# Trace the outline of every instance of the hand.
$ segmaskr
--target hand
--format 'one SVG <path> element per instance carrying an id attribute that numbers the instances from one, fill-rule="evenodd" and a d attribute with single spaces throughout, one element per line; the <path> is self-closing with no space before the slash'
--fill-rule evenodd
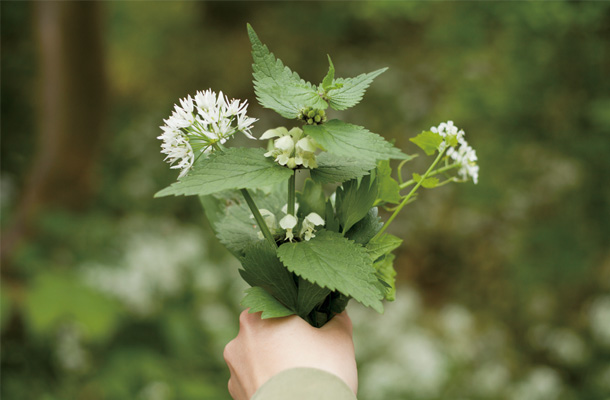
<path id="1" fill-rule="evenodd" d="M 260 313 L 249 314 L 247 309 L 240 314 L 240 329 L 237 337 L 227 344 L 224 351 L 224 357 L 231 374 L 228 385 L 229 391 L 234 400 L 249 400 L 260 386 L 273 376 L 285 370 L 297 367 L 309 367 L 323 370 L 339 376 L 356 394 L 358 386 L 357 373 L 352 335 L 352 323 L 346 312 L 337 315 L 321 328 L 314 328 L 297 316 L 261 320 Z"/>

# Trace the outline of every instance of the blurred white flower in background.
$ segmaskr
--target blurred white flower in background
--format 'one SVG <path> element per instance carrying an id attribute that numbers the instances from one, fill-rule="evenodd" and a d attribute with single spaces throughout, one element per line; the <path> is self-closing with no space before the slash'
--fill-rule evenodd
<path id="1" fill-rule="evenodd" d="M 200 231 L 186 228 L 177 230 L 170 235 L 166 235 L 161 231 L 148 230 L 144 232 L 135 232 L 126 239 L 126 250 L 121 261 L 115 266 L 92 264 L 83 267 L 84 279 L 92 286 L 118 299 L 136 314 L 145 315 L 152 313 L 162 298 L 177 292 L 182 289 L 185 269 L 192 265 L 194 260 L 206 260 L 203 251 L 203 238 Z"/>
<path id="2" fill-rule="evenodd" d="M 536 367 L 519 383 L 512 390 L 511 400 L 553 400 L 559 398 L 563 390 L 563 384 L 557 372 L 549 367 Z"/>
<path id="3" fill-rule="evenodd" d="M 610 348 L 610 295 L 602 296 L 595 299 L 588 310 L 589 324 L 591 331 L 595 339 L 602 345 Z"/>

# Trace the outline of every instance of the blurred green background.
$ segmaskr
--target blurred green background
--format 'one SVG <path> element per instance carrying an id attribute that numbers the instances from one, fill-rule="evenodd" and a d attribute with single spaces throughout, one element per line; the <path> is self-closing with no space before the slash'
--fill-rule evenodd
<path id="1" fill-rule="evenodd" d="M 397 253 L 398 295 L 382 316 L 358 306 L 352 306 L 362 399 L 610 399 L 610 2 L 426 2 L 1 2 L 2 118 L 1 176 L 2 246 L 1 320 L 2 342 L 1 396 L 5 399 L 229 399 L 222 348 L 236 333 L 243 285 L 237 274 L 237 264 L 213 237 L 196 198 L 151 198 L 154 193 L 175 180 L 177 174 L 163 162 L 156 136 L 178 98 L 209 88 L 250 102 L 249 115 L 261 119 L 255 126 L 256 135 L 287 122 L 256 104 L 251 83 L 251 59 L 245 26 L 248 21 L 273 52 L 306 79 L 319 82 L 327 70 L 326 53 L 331 54 L 340 78 L 388 66 L 389 70 L 373 83 L 362 103 L 340 116 L 393 140 L 409 154 L 417 151 L 407 138 L 449 119 L 465 130 L 480 159 L 480 183 L 456 185 L 422 193 L 390 229 L 405 240 Z M 408 172 L 420 172 L 426 166 L 422 157 L 408 166 Z"/>

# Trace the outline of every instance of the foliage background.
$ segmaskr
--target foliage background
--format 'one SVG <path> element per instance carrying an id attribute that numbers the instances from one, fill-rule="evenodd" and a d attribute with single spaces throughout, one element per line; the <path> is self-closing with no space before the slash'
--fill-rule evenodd
<path id="1" fill-rule="evenodd" d="M 158 129 L 178 98 L 208 87 L 251 102 L 249 114 L 262 119 L 255 127 L 258 134 L 285 121 L 255 103 L 251 82 L 251 60 L 245 26 L 248 21 L 277 56 L 308 80 L 318 80 L 326 74 L 326 53 L 331 54 L 339 76 L 351 76 L 386 66 L 391 69 L 374 82 L 363 102 L 342 117 L 391 139 L 408 152 L 416 151 L 407 138 L 450 118 L 465 131 L 481 162 L 480 184 L 445 187 L 421 195 L 392 228 L 405 241 L 397 256 L 399 294 L 382 317 L 359 307 L 352 307 L 361 383 L 361 399 L 610 399 L 610 158 L 610 6 L 603 2 L 521 2 L 517 3 L 429 2 L 129 2 L 73 3 L 67 29 L 74 29 L 68 40 L 87 40 L 76 21 L 99 21 L 100 48 L 83 46 L 74 54 L 63 54 L 66 63 L 90 62 L 104 79 L 77 73 L 65 75 L 79 86 L 61 103 L 62 88 L 45 92 L 45 24 L 54 19 L 53 7 L 27 2 L 2 2 L 2 157 L 1 161 L 2 259 L 2 397 L 26 399 L 228 399 L 222 348 L 236 333 L 242 285 L 236 273 L 237 266 L 211 234 L 197 201 L 191 198 L 152 199 L 152 194 L 176 178 L 159 156 Z M 54 145 L 60 146 L 64 168 L 42 183 L 33 178 L 37 166 Z M 65 124 L 69 139 L 57 144 L 48 129 L 50 104 L 83 125 Z M 408 167 L 420 172 L 425 165 L 415 162 Z M 45 181 L 50 188 L 35 192 Z"/>

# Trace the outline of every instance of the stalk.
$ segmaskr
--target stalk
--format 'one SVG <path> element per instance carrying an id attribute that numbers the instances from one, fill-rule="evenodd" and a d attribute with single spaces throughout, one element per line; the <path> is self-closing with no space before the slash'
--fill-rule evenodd
<path id="1" fill-rule="evenodd" d="M 408 202 L 415 193 L 422 183 L 427 177 L 431 175 L 431 172 L 439 161 L 440 161 L 445 151 L 443 148 L 443 151 L 439 152 L 438 156 L 430 166 L 421 179 L 411 190 L 403 199 L 399 206 L 395 210 L 388 220 L 383 226 L 371 240 L 371 241 L 376 239 L 381 236 L 390 224 L 396 217 L 401 210 Z"/>
<path id="2" fill-rule="evenodd" d="M 274 248 L 278 247 L 263 218 L 259 210 L 249 192 L 247 189 L 240 189 L 240 190 L 250 209 L 263 235 L 267 240 Z"/>
<path id="3" fill-rule="evenodd" d="M 438 169 L 438 170 L 433 171 L 428 174 L 428 178 L 436 175 L 458 167 L 460 165 L 458 164 L 453 164 L 446 166 Z M 400 185 L 399 187 L 401 190 L 415 183 L 417 183 L 412 179 L 408 181 L 401 184 Z"/>
<path id="4" fill-rule="evenodd" d="M 293 170 L 293 173 L 288 182 L 288 193 L 287 210 L 287 214 L 295 216 L 296 190 L 296 170 Z"/>

